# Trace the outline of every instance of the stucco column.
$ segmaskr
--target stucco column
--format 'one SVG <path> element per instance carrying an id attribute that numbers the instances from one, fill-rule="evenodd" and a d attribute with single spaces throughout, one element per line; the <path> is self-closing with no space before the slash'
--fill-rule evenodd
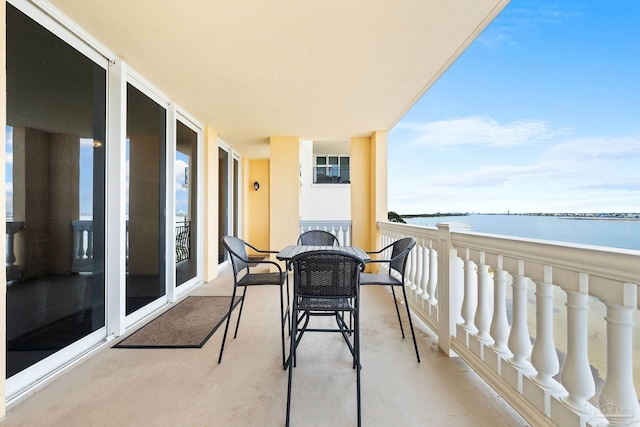
<path id="1" fill-rule="evenodd" d="M 217 141 L 218 137 L 217 132 L 207 125 L 204 130 L 204 148 L 203 171 L 204 175 L 203 192 L 203 251 L 203 281 L 209 281 L 217 277 L 218 267 L 218 241 L 219 237 L 218 224 L 218 146 Z"/>
<path id="2" fill-rule="evenodd" d="M 350 151 L 351 173 L 351 203 L 352 241 L 353 245 L 358 246 L 365 250 L 375 250 L 380 249 L 381 242 L 377 222 L 387 220 L 387 133 L 383 131 L 376 131 L 369 137 L 355 137 L 351 139 Z"/>
<path id="3" fill-rule="evenodd" d="M 300 139 L 296 137 L 270 137 L 269 192 L 270 244 L 268 249 L 279 250 L 288 245 L 295 244 L 298 236 L 299 218 L 299 193 L 300 189 L 299 182 L 299 149 Z M 261 215 L 257 211 L 252 214 Z"/>

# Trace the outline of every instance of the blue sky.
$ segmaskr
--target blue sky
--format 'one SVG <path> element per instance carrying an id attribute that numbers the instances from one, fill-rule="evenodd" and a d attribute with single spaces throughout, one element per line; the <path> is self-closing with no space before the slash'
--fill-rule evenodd
<path id="1" fill-rule="evenodd" d="M 640 24 L 640 0 L 547 1 L 513 0 L 502 12 L 389 133 L 389 209 L 401 213 L 469 212 L 640 212 Z"/>

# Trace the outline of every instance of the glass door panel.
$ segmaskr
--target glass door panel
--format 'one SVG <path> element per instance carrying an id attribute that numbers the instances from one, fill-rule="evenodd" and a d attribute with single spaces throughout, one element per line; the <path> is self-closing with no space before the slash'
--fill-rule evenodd
<path id="1" fill-rule="evenodd" d="M 7 108 L 6 146 L 7 277 L 6 300 L 6 377 L 10 378 L 77 341 L 105 327 L 105 137 L 106 115 L 106 71 L 7 2 L 6 8 Z"/>
<path id="2" fill-rule="evenodd" d="M 175 169 L 176 177 L 175 190 L 176 228 L 175 232 L 176 238 L 175 244 L 176 252 L 176 286 L 180 285 L 195 277 L 197 273 L 197 247 L 196 243 L 197 237 L 197 171 L 197 133 L 179 121 L 177 121 L 177 131 Z"/>
<path id="3" fill-rule="evenodd" d="M 232 189 L 233 195 L 233 236 L 239 237 L 239 216 L 240 212 L 239 181 L 239 163 L 238 159 L 234 157 L 233 162 L 233 185 Z"/>
<path id="4" fill-rule="evenodd" d="M 219 243 L 219 264 L 227 260 L 228 256 L 222 244 L 222 237 L 230 234 L 230 219 L 229 214 L 230 210 L 229 191 L 229 153 L 225 150 L 219 147 L 219 225 L 218 229 Z"/>
<path id="5" fill-rule="evenodd" d="M 126 296 L 126 314 L 128 315 L 166 294 L 164 271 L 165 229 L 165 213 L 166 175 L 165 165 L 166 141 L 166 110 L 129 83 L 127 89 L 127 124 L 126 161 L 128 168 L 126 187 L 127 201 L 126 205 L 127 225 Z"/>

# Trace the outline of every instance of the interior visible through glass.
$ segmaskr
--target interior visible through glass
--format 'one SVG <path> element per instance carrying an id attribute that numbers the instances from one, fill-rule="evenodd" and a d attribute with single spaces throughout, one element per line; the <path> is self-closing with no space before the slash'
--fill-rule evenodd
<path id="1" fill-rule="evenodd" d="M 219 173 L 218 177 L 219 181 L 219 231 L 218 235 L 222 237 L 230 234 L 229 202 L 229 153 L 225 150 L 219 147 Z M 228 255 L 225 250 L 222 243 L 222 239 L 219 240 L 219 264 L 228 259 Z"/>
<path id="2" fill-rule="evenodd" d="M 164 166 L 166 157 L 166 110 L 129 83 L 127 89 L 127 124 L 126 159 L 127 164 L 126 187 L 127 196 L 126 211 L 127 220 L 126 235 L 127 246 L 126 265 L 126 314 L 129 315 L 166 294 L 164 267 L 165 233 L 165 218 L 166 170 Z"/>
<path id="3" fill-rule="evenodd" d="M 7 62 L 6 192 L 7 295 L 6 374 L 9 378 L 95 331 L 105 326 L 105 159 L 106 71 L 7 2 L 6 8 Z"/>
<path id="4" fill-rule="evenodd" d="M 175 169 L 175 196 L 176 222 L 175 226 L 176 268 L 176 286 L 180 285 L 195 277 L 197 273 L 197 248 L 196 244 L 197 230 L 197 203 L 197 179 L 197 133 L 179 121 L 175 125 L 177 130 Z"/>

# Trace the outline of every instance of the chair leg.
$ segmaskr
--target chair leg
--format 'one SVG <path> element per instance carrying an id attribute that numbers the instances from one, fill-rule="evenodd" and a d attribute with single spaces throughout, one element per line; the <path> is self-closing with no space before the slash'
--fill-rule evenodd
<path id="1" fill-rule="evenodd" d="M 397 300 L 393 286 L 390 286 L 392 293 L 393 300 L 395 305 L 397 315 L 401 331 L 402 337 L 404 340 L 405 336 L 402 323 L 398 305 Z M 405 301 L 406 299 L 406 294 L 405 296 Z"/>
<path id="2" fill-rule="evenodd" d="M 283 369 L 286 369 L 285 342 L 285 327 L 286 321 L 284 305 L 283 284 L 280 287 L 280 298 L 281 314 L 280 318 L 281 334 L 282 356 Z M 287 309 L 287 313 L 289 313 L 288 308 Z"/>
<path id="3" fill-rule="evenodd" d="M 361 425 L 361 377 L 360 348 L 360 341 L 359 318 L 359 311 L 357 308 L 354 314 L 354 351 L 356 362 L 357 389 L 357 423 L 358 427 L 362 426 Z"/>
<path id="4" fill-rule="evenodd" d="M 407 314 L 413 339 L 414 346 L 418 363 L 420 363 L 420 358 L 417 344 L 413 326 L 409 306 L 408 299 L 406 293 L 405 287 L 403 286 L 402 285 L 402 289 L 404 297 Z"/>
<path id="5" fill-rule="evenodd" d="M 241 317 L 243 309 L 243 304 L 244 306 L 246 292 L 247 288 L 245 287 L 244 286 L 243 292 L 242 299 L 240 307 L 236 325 L 234 335 L 234 340 L 237 336 L 238 330 Z"/>
<path id="6" fill-rule="evenodd" d="M 291 328 L 290 332 L 291 336 L 290 343 L 290 349 L 289 358 L 286 364 L 289 370 L 288 375 L 287 405 L 286 414 L 286 427 L 289 427 L 290 423 L 291 394 L 292 390 L 292 375 L 293 369 L 295 365 L 295 358 L 297 343 L 296 344 L 297 326 L 297 304 L 294 299 L 294 304 L 293 311 L 296 315 L 296 319 L 291 321 Z"/>
<path id="7" fill-rule="evenodd" d="M 219 365 L 221 362 L 222 357 L 227 334 L 230 321 L 232 313 L 233 305 L 235 299 L 237 288 L 235 285 L 234 288 L 231 299 L 229 310 L 227 314 L 227 318 L 225 324 L 225 328 L 222 341 L 221 346 L 218 362 Z M 244 294 L 243 297 L 242 304 L 244 301 Z M 246 287 L 245 290 L 246 292 Z"/>

